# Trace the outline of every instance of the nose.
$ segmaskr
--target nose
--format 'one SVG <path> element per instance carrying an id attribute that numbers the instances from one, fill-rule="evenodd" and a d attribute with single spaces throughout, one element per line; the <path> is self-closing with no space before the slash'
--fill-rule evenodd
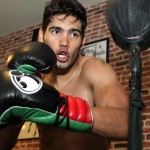
<path id="1" fill-rule="evenodd" d="M 60 42 L 60 46 L 67 47 L 69 47 L 69 36 L 66 34 L 64 34 L 61 38 Z"/>

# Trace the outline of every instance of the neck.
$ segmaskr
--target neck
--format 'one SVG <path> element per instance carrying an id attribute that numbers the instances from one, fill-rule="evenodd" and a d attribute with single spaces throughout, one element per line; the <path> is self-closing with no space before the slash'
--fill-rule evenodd
<path id="1" fill-rule="evenodd" d="M 48 81 L 46 81 L 52 83 L 52 85 L 59 89 L 61 88 L 59 87 L 62 87 L 66 85 L 74 78 L 79 74 L 80 70 L 80 63 L 82 59 L 82 57 L 79 57 L 76 61 L 72 67 L 66 69 L 58 70 L 60 69 L 55 69 L 49 74 L 50 75 L 46 77 L 48 77 Z"/>

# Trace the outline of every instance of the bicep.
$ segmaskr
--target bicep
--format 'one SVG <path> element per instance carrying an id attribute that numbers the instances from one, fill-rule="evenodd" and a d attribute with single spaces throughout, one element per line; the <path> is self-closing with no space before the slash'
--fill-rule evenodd
<path id="1" fill-rule="evenodd" d="M 115 107 L 123 109 L 128 109 L 128 105 L 129 101 L 128 99 L 128 95 L 124 88 L 119 81 L 115 72 L 111 66 L 110 65 L 103 62 L 97 62 L 97 63 L 95 66 L 95 67 L 92 80 L 91 81 L 92 86 L 93 90 L 94 97 L 93 97 L 96 106 L 105 107 Z"/>

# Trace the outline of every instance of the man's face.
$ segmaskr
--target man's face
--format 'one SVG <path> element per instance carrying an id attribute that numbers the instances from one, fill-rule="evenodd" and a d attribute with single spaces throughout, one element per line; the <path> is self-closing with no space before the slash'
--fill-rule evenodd
<path id="1" fill-rule="evenodd" d="M 49 45 L 52 48 L 56 55 L 57 59 L 57 68 L 60 69 L 66 69 L 72 65 L 75 61 L 77 59 L 80 48 L 83 46 L 84 42 L 82 35 L 81 23 L 78 19 L 76 22 L 76 18 L 72 16 L 68 16 L 65 18 L 64 19 L 65 15 L 55 15 L 54 17 L 47 27 L 46 31 L 43 35 L 43 31 L 40 31 L 39 36 L 40 41 L 45 43 Z"/>

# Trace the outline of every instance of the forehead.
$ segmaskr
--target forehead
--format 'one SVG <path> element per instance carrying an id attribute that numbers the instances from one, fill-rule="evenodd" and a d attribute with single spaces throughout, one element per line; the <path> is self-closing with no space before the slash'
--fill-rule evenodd
<path id="1" fill-rule="evenodd" d="M 50 27 L 52 25 L 61 25 L 62 26 L 63 25 L 68 26 L 75 27 L 79 29 L 81 29 L 82 24 L 80 20 L 73 16 L 69 16 L 71 15 L 67 16 L 62 14 L 63 15 L 54 15 L 52 18 L 50 24 L 49 22 Z"/>

